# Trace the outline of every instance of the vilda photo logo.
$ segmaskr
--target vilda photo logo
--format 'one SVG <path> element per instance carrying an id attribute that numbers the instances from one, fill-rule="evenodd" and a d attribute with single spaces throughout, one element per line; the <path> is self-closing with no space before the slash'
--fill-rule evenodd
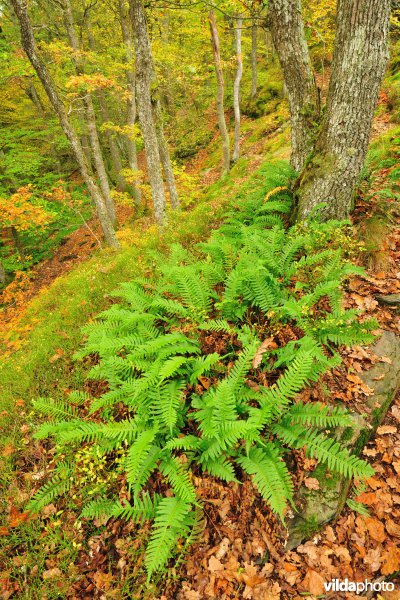
<path id="1" fill-rule="evenodd" d="M 333 579 L 328 583 L 324 583 L 325 591 L 328 592 L 354 592 L 359 593 L 367 591 L 381 592 L 386 591 L 390 592 L 394 590 L 394 583 L 390 582 L 373 582 L 365 580 L 364 582 L 357 582 L 349 581 L 346 577 L 346 579 L 342 581 L 338 579 Z"/>

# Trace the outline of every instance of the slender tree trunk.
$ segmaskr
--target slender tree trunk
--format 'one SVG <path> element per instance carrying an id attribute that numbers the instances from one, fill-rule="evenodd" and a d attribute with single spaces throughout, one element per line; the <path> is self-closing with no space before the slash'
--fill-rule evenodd
<path id="1" fill-rule="evenodd" d="M 143 4 L 143 0 L 130 0 L 130 4 L 133 27 L 136 67 L 136 90 L 137 94 L 139 118 L 142 130 L 145 148 L 148 171 L 150 181 L 155 218 L 159 226 L 163 226 L 165 219 L 165 210 L 166 204 L 160 160 L 160 155 L 154 118 L 151 94 L 151 87 L 153 72 L 151 50 Z"/>
<path id="2" fill-rule="evenodd" d="M 234 85 L 233 101 L 234 105 L 235 122 L 234 145 L 232 159 L 234 163 L 238 160 L 240 152 L 240 124 L 241 120 L 240 103 L 240 89 L 243 70 L 242 47 L 242 28 L 243 22 L 241 17 L 237 18 L 236 31 L 236 45 L 237 67 L 236 75 Z"/>
<path id="3" fill-rule="evenodd" d="M 97 130 L 96 117 L 91 94 L 86 94 L 83 99 L 87 123 L 88 135 L 92 152 L 94 163 L 99 180 L 100 187 L 104 198 L 111 222 L 114 223 L 116 219 L 114 203 L 111 194 L 107 171 L 104 162 L 102 150 Z"/>
<path id="4" fill-rule="evenodd" d="M 327 204 L 321 211 L 323 218 L 346 218 L 352 207 L 353 195 L 363 167 L 368 147 L 373 116 L 388 58 L 388 36 L 390 5 L 390 0 L 339 0 L 337 12 L 337 29 L 333 62 L 325 116 L 312 158 L 306 166 L 298 182 L 298 216 L 302 219 L 306 217 L 321 203 Z"/>
<path id="5" fill-rule="evenodd" d="M 25 251 L 22 243 L 20 238 L 18 230 L 14 227 L 12 225 L 11 230 L 12 237 L 14 241 L 15 247 L 17 250 L 21 260 L 25 260 Z"/>
<path id="6" fill-rule="evenodd" d="M 70 122 L 64 106 L 59 97 L 54 84 L 46 67 L 39 55 L 34 37 L 31 23 L 29 17 L 25 0 L 11 0 L 12 4 L 20 25 L 22 44 L 25 51 L 42 84 L 52 106 L 59 119 L 61 127 L 70 143 L 73 153 L 80 169 L 81 174 L 96 207 L 98 217 L 100 221 L 106 241 L 111 247 L 119 247 L 113 224 L 109 217 L 105 202 L 97 185 L 93 178 L 90 174 L 84 153 L 80 142 Z"/>
<path id="7" fill-rule="evenodd" d="M 291 118 L 291 162 L 296 171 L 301 171 L 313 147 L 316 134 L 316 123 L 318 122 L 320 109 L 318 91 L 316 86 L 309 53 L 305 36 L 304 25 L 301 10 L 301 0 L 269 0 L 269 20 L 273 43 L 278 55 L 283 72 L 289 101 Z"/>
<path id="8" fill-rule="evenodd" d="M 252 44 L 251 53 L 252 75 L 251 100 L 255 98 L 257 93 L 257 82 L 258 78 L 257 61 L 258 37 L 258 30 L 256 21 L 254 21 L 252 25 Z"/>
<path id="9" fill-rule="evenodd" d="M 162 112 L 160 100 L 157 98 L 153 105 L 159 149 L 160 156 L 167 185 L 170 199 L 171 207 L 176 210 L 180 206 L 178 194 L 176 186 L 175 176 L 173 170 L 168 147 L 164 132 Z"/>
<path id="10" fill-rule="evenodd" d="M 135 74 L 133 64 L 133 43 L 131 29 L 132 26 L 129 17 L 129 10 L 125 0 L 119 0 L 119 10 L 121 30 L 125 49 L 126 59 L 129 66 L 126 76 L 130 97 L 127 101 L 127 122 L 130 132 L 126 137 L 126 144 L 128 156 L 128 160 L 129 168 L 133 171 L 139 171 L 138 164 L 136 142 L 133 133 L 137 115 Z M 137 186 L 133 186 L 133 193 L 135 204 L 137 207 L 141 201 L 141 191 Z"/>
<path id="11" fill-rule="evenodd" d="M 211 9 L 209 13 L 209 20 L 213 52 L 214 56 L 217 85 L 217 111 L 219 127 L 222 139 L 223 161 L 223 167 L 222 174 L 224 175 L 230 170 L 230 142 L 226 122 L 224 108 L 224 79 L 221 62 L 219 39 L 216 19 L 214 11 Z"/>
<path id="12" fill-rule="evenodd" d="M 114 224 L 116 219 L 114 203 L 111 194 L 109 182 L 97 129 L 96 116 L 91 95 L 88 92 L 83 98 L 89 141 L 93 156 L 94 165 L 98 176 L 100 187 L 111 222 Z M 61 0 L 62 10 L 66 29 L 69 41 L 72 48 L 76 54 L 74 61 L 77 74 L 83 74 L 84 70 L 80 52 L 81 50 L 79 40 L 76 32 L 70 0 Z"/>
<path id="13" fill-rule="evenodd" d="M 112 169 L 114 173 L 118 189 L 123 192 L 127 192 L 127 183 L 121 172 L 123 168 L 120 150 L 118 144 L 110 130 L 106 129 L 105 133 L 110 152 L 111 157 Z M 98 90 L 97 97 L 99 103 L 102 120 L 106 123 L 111 121 L 110 115 L 108 109 L 106 99 L 103 90 Z"/>
<path id="14" fill-rule="evenodd" d="M 5 285 L 6 281 L 6 272 L 4 267 L 0 261 L 0 285 Z"/>

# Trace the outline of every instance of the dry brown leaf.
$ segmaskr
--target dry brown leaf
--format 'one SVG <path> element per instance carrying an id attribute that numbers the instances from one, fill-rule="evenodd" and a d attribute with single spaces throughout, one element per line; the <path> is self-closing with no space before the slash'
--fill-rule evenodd
<path id="1" fill-rule="evenodd" d="M 244 583 L 251 588 L 253 588 L 260 584 L 265 582 L 265 578 L 262 576 L 260 574 L 255 566 L 246 564 L 244 572 L 242 572 L 242 578 Z"/>
<path id="2" fill-rule="evenodd" d="M 383 565 L 381 571 L 383 575 L 389 575 L 399 570 L 400 568 L 400 548 L 396 548 L 395 546 L 391 546 L 388 551 L 384 553 L 382 557 L 383 561 Z"/>
<path id="3" fill-rule="evenodd" d="M 317 596 L 325 593 L 324 580 L 322 576 L 311 568 L 307 572 L 305 577 L 302 583 L 304 590 L 309 592 L 313 595 Z"/>
<path id="4" fill-rule="evenodd" d="M 373 492 L 364 492 L 358 496 L 357 499 L 360 502 L 368 506 L 371 506 L 376 503 L 378 499 L 376 494 Z"/>
<path id="5" fill-rule="evenodd" d="M 397 428 L 394 426 L 388 425 L 385 425 L 378 427 L 377 430 L 378 435 L 382 435 L 393 434 L 397 433 Z"/>
<path id="6" fill-rule="evenodd" d="M 43 572 L 43 579 L 46 580 L 58 578 L 62 576 L 62 573 L 60 569 L 56 567 L 54 567 Z"/>
<path id="7" fill-rule="evenodd" d="M 400 474 L 400 461 L 394 461 L 392 464 L 392 465 L 394 468 L 397 474 Z"/>
<path id="8" fill-rule="evenodd" d="M 273 348 L 277 348 L 277 344 L 273 341 L 273 337 L 272 337 L 265 339 L 258 348 L 253 360 L 252 364 L 253 368 L 257 368 L 261 363 L 263 355 L 268 349 Z"/>
<path id="9" fill-rule="evenodd" d="M 382 542 L 386 539 L 386 535 L 385 530 L 383 523 L 376 519 L 372 517 L 365 517 L 364 521 L 368 530 L 369 534 L 371 538 L 378 542 Z"/>
<path id="10" fill-rule="evenodd" d="M 104 591 L 108 591 L 110 589 L 113 579 L 113 574 L 111 573 L 106 573 L 99 571 L 94 574 L 93 579 L 97 589 Z"/>
<path id="11" fill-rule="evenodd" d="M 215 556 L 211 556 L 209 560 L 208 569 L 211 573 L 214 573 L 218 571 L 222 571 L 224 570 L 224 566 Z"/>
<path id="12" fill-rule="evenodd" d="M 308 489 L 313 490 L 319 490 L 320 488 L 320 482 L 315 478 L 309 477 L 304 479 L 304 484 Z"/>
<path id="13" fill-rule="evenodd" d="M 389 534 L 395 537 L 396 537 L 400 538 L 400 526 L 391 519 L 388 519 L 385 524 L 386 529 Z"/>

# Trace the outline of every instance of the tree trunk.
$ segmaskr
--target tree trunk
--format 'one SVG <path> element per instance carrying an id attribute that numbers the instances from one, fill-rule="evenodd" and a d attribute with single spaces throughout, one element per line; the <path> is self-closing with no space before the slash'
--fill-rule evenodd
<path id="1" fill-rule="evenodd" d="M 83 99 L 87 124 L 88 135 L 92 152 L 94 163 L 99 180 L 100 186 L 111 222 L 114 223 L 116 219 L 114 203 L 112 197 L 107 173 L 105 165 L 97 129 L 96 118 L 92 100 L 91 94 L 86 94 Z"/>
<path id="2" fill-rule="evenodd" d="M 81 173 L 93 201 L 96 207 L 98 217 L 107 243 L 111 246 L 116 248 L 120 246 L 116 237 L 114 228 L 107 211 L 104 200 L 96 183 L 90 175 L 86 159 L 79 140 L 70 122 L 64 106 L 59 97 L 54 84 L 46 67 L 39 55 L 33 33 L 32 27 L 27 10 L 25 0 L 11 0 L 20 25 L 22 45 L 28 57 L 40 80 L 52 106 L 59 119 L 62 128 L 70 144 Z"/>
<path id="3" fill-rule="evenodd" d="M 252 25 L 252 44 L 251 53 L 252 75 L 251 100 L 255 98 L 257 93 L 257 82 L 258 78 L 257 63 L 257 55 L 258 37 L 258 33 L 257 24 L 255 20 Z"/>
<path id="4" fill-rule="evenodd" d="M 157 98 L 153 105 L 157 134 L 158 143 L 160 156 L 167 185 L 170 199 L 171 207 L 176 210 L 180 205 L 177 189 L 168 147 L 164 132 L 162 112 L 160 100 Z"/>
<path id="5" fill-rule="evenodd" d="M 313 147 L 316 134 L 316 124 L 319 118 L 320 107 L 318 91 L 316 85 L 306 40 L 301 10 L 301 0 L 269 0 L 269 22 L 274 46 L 277 52 L 284 76 L 289 101 L 291 118 L 291 163 L 296 171 L 301 171 Z"/>
<path id="6" fill-rule="evenodd" d="M 222 139 L 223 161 L 223 167 L 222 174 L 224 175 L 230 170 L 230 142 L 225 118 L 224 105 L 224 78 L 222 69 L 217 25 L 214 11 L 211 9 L 209 13 L 209 20 L 212 45 L 215 63 L 215 67 L 217 83 L 217 111 L 219 127 Z"/>
<path id="7" fill-rule="evenodd" d="M 0 285 L 5 285 L 6 281 L 6 272 L 4 267 L 0 261 Z"/>
<path id="8" fill-rule="evenodd" d="M 160 160 L 160 155 L 151 97 L 151 86 L 153 74 L 153 68 L 151 50 L 143 4 L 143 0 L 130 0 L 131 13 L 133 26 L 136 67 L 136 90 L 137 94 L 139 118 L 142 130 L 144 142 L 155 217 L 159 226 L 163 226 L 165 219 L 165 210 L 166 204 Z"/>
<path id="9" fill-rule="evenodd" d="M 232 159 L 234 163 L 238 160 L 240 151 L 240 124 L 241 120 L 240 103 L 240 88 L 243 71 L 242 48 L 242 26 L 243 22 L 241 17 L 237 18 L 236 31 L 236 45 L 237 67 L 236 75 L 234 85 L 233 101 L 234 107 L 235 121 L 234 144 L 233 154 Z"/>
<path id="10" fill-rule="evenodd" d="M 115 224 L 116 217 L 114 203 L 111 194 L 109 182 L 97 129 L 96 116 L 91 95 L 88 92 L 83 98 L 89 141 L 93 156 L 94 165 L 98 176 L 100 187 L 111 222 Z M 66 29 L 69 41 L 72 48 L 75 52 L 74 62 L 77 74 L 83 74 L 84 70 L 80 52 L 81 48 L 76 32 L 70 0 L 61 0 L 62 10 Z"/>
<path id="11" fill-rule="evenodd" d="M 119 0 L 119 10 L 121 30 L 125 49 L 126 59 L 129 66 L 127 70 L 126 76 L 130 97 L 127 101 L 127 122 L 130 132 L 126 137 L 126 141 L 129 167 L 132 171 L 139 171 L 136 144 L 133 132 L 137 116 L 135 75 L 133 67 L 133 43 L 131 31 L 131 24 L 129 18 L 129 12 L 125 0 Z M 137 186 L 133 186 L 133 193 L 135 204 L 137 207 L 141 201 L 141 191 Z"/>
<path id="12" fill-rule="evenodd" d="M 25 251 L 22 243 L 20 238 L 18 230 L 13 226 L 11 228 L 12 239 L 13 238 L 16 250 L 17 250 L 21 260 L 24 261 L 25 259 Z"/>
<path id="13" fill-rule="evenodd" d="M 111 131 L 107 127 L 105 133 L 110 152 L 111 157 L 112 169 L 114 173 L 118 189 L 123 192 L 127 192 L 127 183 L 121 172 L 123 168 L 120 150 L 116 141 Z M 106 99 L 103 90 L 98 90 L 97 97 L 99 103 L 102 120 L 106 123 L 111 121 L 110 115 L 108 109 Z"/>
<path id="14" fill-rule="evenodd" d="M 326 112 L 312 158 L 305 168 L 298 182 L 298 217 L 304 220 L 318 204 L 325 203 L 320 213 L 324 219 L 347 217 L 352 207 L 353 195 L 363 167 L 368 146 L 372 122 L 380 88 L 388 59 L 388 36 L 390 5 L 390 0 L 339 0 L 337 12 L 337 29 L 333 61 Z"/>

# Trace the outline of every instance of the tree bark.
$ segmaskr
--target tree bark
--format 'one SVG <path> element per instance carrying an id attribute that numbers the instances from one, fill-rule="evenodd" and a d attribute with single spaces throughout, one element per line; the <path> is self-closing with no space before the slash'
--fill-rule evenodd
<path id="1" fill-rule="evenodd" d="M 166 204 L 163 180 L 161 170 L 159 146 L 158 145 L 156 125 L 155 126 L 151 94 L 151 87 L 153 75 L 153 68 L 150 43 L 142 0 L 130 0 L 130 4 L 133 27 L 136 67 L 136 90 L 137 94 L 139 118 L 142 130 L 144 142 L 155 217 L 158 224 L 161 228 L 165 221 L 165 210 Z"/>
<path id="2" fill-rule="evenodd" d="M 337 29 L 333 61 L 326 112 L 312 158 L 305 168 L 298 182 L 298 217 L 303 220 L 321 203 L 326 203 L 321 212 L 323 219 L 347 217 L 352 207 L 353 195 L 365 160 L 376 103 L 388 59 L 388 37 L 390 6 L 390 0 L 339 0 L 337 12 Z"/>
<path id="3" fill-rule="evenodd" d="M 319 119 L 320 107 L 318 91 L 316 85 L 306 40 L 301 10 L 301 0 L 269 0 L 269 21 L 273 44 L 277 52 L 284 76 L 290 108 L 291 120 L 291 162 L 295 170 L 301 171 L 313 147 L 316 134 L 316 124 Z"/>
<path id="4" fill-rule="evenodd" d="M 254 21 L 252 25 L 252 42 L 251 53 L 252 75 L 251 100 L 255 98 L 257 94 L 257 85 L 258 79 L 257 60 L 258 38 L 258 30 L 256 21 Z"/>
<path id="5" fill-rule="evenodd" d="M 126 137 L 126 144 L 128 156 L 128 160 L 129 168 L 133 171 L 139 171 L 138 164 L 136 142 L 134 138 L 133 132 L 136 121 L 137 114 L 136 99 L 136 91 L 135 74 L 133 66 L 133 44 L 131 28 L 131 24 L 129 18 L 129 12 L 125 0 L 119 0 L 119 10 L 121 30 L 125 49 L 126 60 L 130 68 L 127 69 L 126 76 L 130 97 L 127 101 L 127 116 L 126 121 L 128 126 L 131 131 Z M 137 186 L 133 186 L 133 193 L 135 204 L 137 207 L 141 201 L 141 191 Z"/>
<path id="6" fill-rule="evenodd" d="M 13 7 L 18 19 L 20 26 L 22 44 L 25 51 L 42 84 L 45 91 L 54 110 L 58 117 L 61 126 L 70 144 L 81 173 L 82 177 L 86 184 L 92 199 L 96 207 L 98 217 L 107 243 L 111 246 L 116 248 L 120 246 L 116 237 L 113 224 L 109 217 L 105 203 L 100 191 L 96 183 L 90 174 L 84 153 L 80 142 L 70 122 L 64 106 L 59 97 L 54 84 L 46 67 L 39 55 L 33 33 L 32 27 L 27 10 L 26 0 L 11 0 Z"/>
<path id="7" fill-rule="evenodd" d="M 237 20 L 235 37 L 236 41 L 237 70 L 234 85 L 233 101 L 234 107 L 235 121 L 234 144 L 232 159 L 234 163 L 239 159 L 240 149 L 240 124 L 241 120 L 240 103 L 240 88 L 243 71 L 242 48 L 242 26 L 243 22 L 241 16 Z"/>
<path id="8" fill-rule="evenodd" d="M 111 194 L 109 182 L 97 129 L 96 117 L 91 94 L 87 93 L 83 98 L 89 141 L 93 156 L 94 165 L 98 176 L 100 187 L 111 222 L 114 224 L 116 219 L 114 203 Z M 84 70 L 80 52 L 81 52 L 80 43 L 76 31 L 70 0 L 61 0 L 62 10 L 66 29 L 69 41 L 72 48 L 76 54 L 74 61 L 77 74 L 82 74 Z"/>
<path id="9" fill-rule="evenodd" d="M 0 285 L 5 285 L 6 281 L 6 272 L 4 267 L 0 261 Z"/>
<path id="10" fill-rule="evenodd" d="M 123 168 L 120 150 L 118 144 L 110 130 L 106 129 L 105 133 L 111 157 L 112 170 L 114 174 L 117 187 L 121 192 L 126 192 L 128 187 L 125 179 L 121 173 Z M 97 99 L 99 103 L 101 116 L 104 123 L 110 122 L 111 120 L 107 105 L 106 99 L 103 90 L 98 90 Z"/>
<path id="11" fill-rule="evenodd" d="M 211 9 L 209 13 L 209 20 L 213 52 L 214 56 L 216 77 L 217 81 L 217 112 L 219 127 L 222 139 L 223 163 L 222 175 L 224 175 L 230 170 L 230 142 L 226 122 L 224 108 L 224 79 L 221 61 L 219 38 L 216 19 L 213 9 Z"/>
<path id="12" fill-rule="evenodd" d="M 164 132 L 161 104 L 159 98 L 157 98 L 153 104 L 153 107 L 155 118 L 156 127 L 160 156 L 168 189 L 170 199 L 171 207 L 176 210 L 180 206 L 178 194 L 176 186 L 175 175 L 174 175 L 168 147 Z"/>

